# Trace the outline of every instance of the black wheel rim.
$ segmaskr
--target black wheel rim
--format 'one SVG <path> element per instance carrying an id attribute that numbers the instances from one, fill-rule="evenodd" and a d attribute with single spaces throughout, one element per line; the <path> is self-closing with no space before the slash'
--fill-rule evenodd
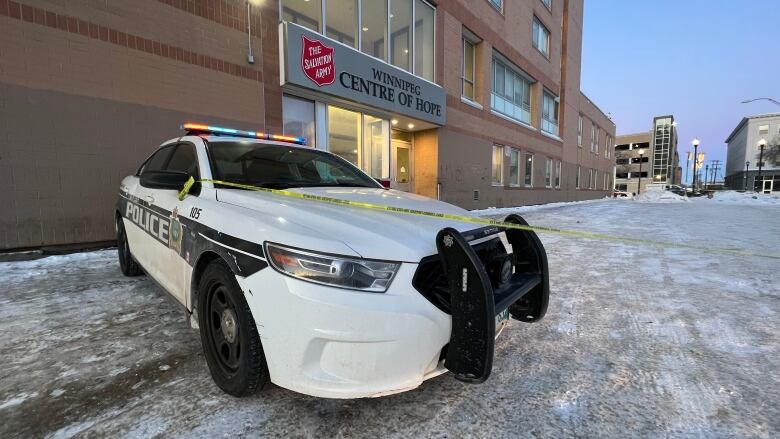
<path id="1" fill-rule="evenodd" d="M 209 290 L 207 304 L 208 309 L 206 314 L 208 320 L 205 325 L 214 355 L 219 367 L 228 375 L 235 374 L 239 368 L 242 352 L 242 346 L 240 338 L 237 316 L 234 305 L 228 293 L 226 286 L 219 283 L 214 283 Z"/>

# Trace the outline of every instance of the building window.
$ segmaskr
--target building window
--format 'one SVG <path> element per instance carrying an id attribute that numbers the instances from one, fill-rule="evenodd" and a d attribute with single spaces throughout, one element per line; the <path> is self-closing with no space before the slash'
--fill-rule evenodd
<path id="1" fill-rule="evenodd" d="M 597 176 L 597 172 L 594 168 L 591 175 L 592 179 L 591 179 L 589 188 L 591 189 L 595 189 L 596 187 Z"/>
<path id="2" fill-rule="evenodd" d="M 557 162 L 556 160 L 555 179 L 555 187 L 556 189 L 560 189 L 561 185 L 561 179 L 562 163 L 559 159 Z"/>
<path id="3" fill-rule="evenodd" d="M 503 0 L 488 0 L 490 4 L 494 6 L 498 11 L 503 11 Z"/>
<path id="4" fill-rule="evenodd" d="M 510 148 L 509 178 L 509 184 L 512 186 L 520 186 L 520 152 L 514 148 Z"/>
<path id="5" fill-rule="evenodd" d="M 390 2 L 391 7 L 390 22 L 390 63 L 404 70 L 411 71 L 410 56 L 411 58 L 411 26 L 413 1 L 409 0 L 394 0 Z"/>
<path id="6" fill-rule="evenodd" d="M 590 189 L 592 188 L 593 174 L 593 170 L 589 168 L 588 171 L 589 171 L 588 180 L 588 189 Z"/>
<path id="7" fill-rule="evenodd" d="M 524 183 L 526 187 L 533 187 L 533 154 L 529 153 L 525 153 L 525 168 Z"/>
<path id="8" fill-rule="evenodd" d="M 579 114 L 578 122 L 577 139 L 577 143 L 579 147 L 582 147 L 583 126 L 583 116 Z"/>
<path id="9" fill-rule="evenodd" d="M 313 101 L 306 100 L 286 95 L 284 95 L 282 111 L 283 119 L 283 134 L 299 137 L 304 137 L 308 146 L 316 146 L 315 131 L 315 105 Z"/>
<path id="10" fill-rule="evenodd" d="M 415 60 L 414 69 L 414 73 L 430 81 L 434 81 L 434 63 L 435 59 L 434 50 L 434 45 L 435 13 L 435 9 L 422 0 L 415 0 L 414 18 L 415 20 L 414 32 L 415 52 L 414 56 Z"/>
<path id="11" fill-rule="evenodd" d="M 389 121 L 371 116 L 333 106 L 328 106 L 328 150 L 351 162 L 362 169 L 372 177 L 377 178 L 388 178 L 390 170 L 390 126 Z"/>
<path id="12" fill-rule="evenodd" d="M 758 133 L 761 135 L 766 134 L 768 134 L 769 130 L 769 125 L 760 125 L 758 129 Z"/>
<path id="13" fill-rule="evenodd" d="M 390 178 L 390 148 L 388 147 L 390 142 L 390 127 L 388 121 L 368 115 L 363 115 L 363 122 L 364 144 L 364 158 L 362 166 L 364 171 L 374 178 Z"/>
<path id="14" fill-rule="evenodd" d="M 545 187 L 550 188 L 552 187 L 552 178 L 553 162 L 550 158 L 546 159 L 545 168 Z"/>
<path id="15" fill-rule="evenodd" d="M 558 98 L 545 90 L 543 93 L 543 99 L 542 120 L 541 129 L 546 132 L 558 136 L 558 119 L 559 107 Z"/>
<path id="16" fill-rule="evenodd" d="M 599 155 L 599 148 L 601 133 L 601 129 L 599 128 L 596 129 L 595 149 L 595 154 Z"/>
<path id="17" fill-rule="evenodd" d="M 533 46 L 542 53 L 545 57 L 550 58 L 550 33 L 548 29 L 534 16 L 533 25 Z"/>
<path id="18" fill-rule="evenodd" d="M 492 150 L 492 185 L 503 185 L 503 154 L 504 156 L 503 146 L 497 145 L 493 145 Z"/>
<path id="19" fill-rule="evenodd" d="M 361 6 L 361 12 L 362 16 L 361 27 L 361 50 L 362 52 L 383 60 L 387 60 L 386 51 L 386 39 L 388 19 L 387 2 L 383 1 L 367 1 L 363 0 Z"/>
<path id="20" fill-rule="evenodd" d="M 541 1 L 547 8 L 551 10 L 551 4 L 552 0 L 541 0 Z"/>
<path id="21" fill-rule="evenodd" d="M 434 79 L 435 43 L 435 8 L 423 0 L 330 0 L 281 0 L 281 20 L 295 23 L 352 47 L 431 81 Z M 323 18 L 323 5 L 326 5 L 325 11 Z"/>
<path id="22" fill-rule="evenodd" d="M 607 190 L 608 176 L 606 172 L 603 175 L 603 190 Z"/>
<path id="23" fill-rule="evenodd" d="M 361 115 L 360 113 L 332 106 L 328 106 L 328 148 L 330 152 L 338 155 L 356 165 L 361 166 L 362 155 L 360 146 L 362 137 L 362 130 Z"/>
<path id="24" fill-rule="evenodd" d="M 576 176 L 575 181 L 575 187 L 576 189 L 580 189 L 580 182 L 581 166 L 578 165 L 577 168 Z"/>
<path id="25" fill-rule="evenodd" d="M 596 132 L 596 128 L 595 124 L 591 123 L 591 129 L 590 136 L 591 134 L 590 141 L 590 148 L 591 152 L 595 152 L 595 144 Z"/>
<path id="26" fill-rule="evenodd" d="M 473 101 L 475 100 L 475 45 L 471 41 L 464 37 L 463 38 L 463 54 L 462 77 L 462 95 L 466 98 Z"/>
<path id="27" fill-rule="evenodd" d="M 491 106 L 495 111 L 514 119 L 529 124 L 531 120 L 530 106 L 531 98 L 531 85 L 532 81 L 526 76 L 520 73 L 520 70 L 500 60 L 494 55 L 493 62 L 493 90 L 491 96 Z"/>
<path id="28" fill-rule="evenodd" d="M 357 47 L 358 35 L 357 37 L 358 15 L 358 0 L 327 0 L 326 4 L 326 36 L 354 48 Z"/>
<path id="29" fill-rule="evenodd" d="M 282 20 L 298 24 L 315 32 L 321 32 L 321 22 L 322 16 L 321 1 L 316 1 L 302 2 L 298 0 L 282 0 L 281 5 Z"/>

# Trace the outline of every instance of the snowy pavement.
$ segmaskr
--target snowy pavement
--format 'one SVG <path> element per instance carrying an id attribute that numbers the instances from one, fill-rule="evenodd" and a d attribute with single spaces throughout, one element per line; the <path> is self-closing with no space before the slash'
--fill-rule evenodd
<path id="1" fill-rule="evenodd" d="M 238 399 L 225 395 L 211 381 L 196 332 L 187 327 L 180 312 L 148 278 L 123 278 L 112 250 L 0 264 L 0 437 L 128 436 L 133 437 L 295 436 L 570 437 L 779 437 L 780 428 L 780 264 L 773 260 L 586 240 L 547 234 L 541 236 L 549 255 L 552 297 L 546 319 L 534 325 L 512 322 L 498 341 L 492 377 L 482 385 L 466 385 L 446 375 L 427 381 L 417 390 L 389 397 L 349 401 L 309 398 L 271 385 L 254 397 Z M 739 200 L 735 202 L 699 199 L 684 203 L 642 203 L 625 199 L 521 209 L 531 224 L 702 245 L 739 248 L 758 253 L 780 254 L 780 204 Z M 505 216 L 505 209 L 482 212 Z"/>

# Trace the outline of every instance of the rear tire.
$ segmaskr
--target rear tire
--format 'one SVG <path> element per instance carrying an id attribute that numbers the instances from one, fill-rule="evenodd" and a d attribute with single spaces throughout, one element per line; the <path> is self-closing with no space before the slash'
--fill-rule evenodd
<path id="1" fill-rule="evenodd" d="M 269 374 L 262 346 L 253 316 L 233 273 L 223 260 L 217 259 L 210 263 L 205 269 L 198 285 L 198 317 L 201 339 L 207 363 L 213 379 L 217 386 L 227 393 L 237 397 L 248 396 L 263 388 L 269 380 Z"/>
<path id="2" fill-rule="evenodd" d="M 125 276 L 132 277 L 142 275 L 143 271 L 138 263 L 134 259 L 130 251 L 126 233 L 122 218 L 118 217 L 116 220 L 117 244 L 118 250 L 118 255 L 121 271 Z"/>

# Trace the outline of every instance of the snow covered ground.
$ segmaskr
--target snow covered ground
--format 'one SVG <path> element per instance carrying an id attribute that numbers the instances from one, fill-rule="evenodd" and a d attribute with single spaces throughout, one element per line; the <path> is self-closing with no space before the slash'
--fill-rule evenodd
<path id="1" fill-rule="evenodd" d="M 660 437 L 780 437 L 780 262 L 773 260 L 577 239 L 558 235 L 541 235 L 550 257 L 552 298 L 546 319 L 534 325 L 512 322 L 498 341 L 492 378 L 482 385 L 463 384 L 446 375 L 428 381 L 414 391 L 384 398 L 347 401 L 310 398 L 271 385 L 256 396 L 240 400 L 225 395 L 212 383 L 201 351 L 198 334 L 187 327 L 179 310 L 146 278 L 122 278 L 112 250 L 0 264 L 0 437 L 127 436 L 131 437 L 304 436 Z M 780 254 L 780 203 L 741 198 L 736 200 L 700 199 L 677 203 L 643 203 L 622 199 L 519 209 L 531 224 L 711 246 L 739 248 L 760 253 Z M 502 218 L 506 210 L 490 209 L 481 213 Z"/>

